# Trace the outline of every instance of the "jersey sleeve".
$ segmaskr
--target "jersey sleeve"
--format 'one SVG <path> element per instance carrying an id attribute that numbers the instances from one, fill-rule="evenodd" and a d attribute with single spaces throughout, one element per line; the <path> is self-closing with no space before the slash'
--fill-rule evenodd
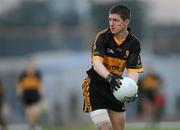
<path id="1" fill-rule="evenodd" d="M 128 72 L 139 72 L 137 73 L 142 72 L 144 71 L 142 65 L 140 54 L 140 52 L 141 50 L 139 41 L 135 41 L 133 44 L 132 48 L 131 48 L 129 56 L 127 62 L 127 66 Z"/>
<path id="2" fill-rule="evenodd" d="M 104 35 L 102 33 L 98 33 L 96 36 L 96 37 L 92 45 L 92 61 L 96 59 L 101 60 L 99 61 L 103 61 L 103 60 L 105 53 L 105 48 Z"/>

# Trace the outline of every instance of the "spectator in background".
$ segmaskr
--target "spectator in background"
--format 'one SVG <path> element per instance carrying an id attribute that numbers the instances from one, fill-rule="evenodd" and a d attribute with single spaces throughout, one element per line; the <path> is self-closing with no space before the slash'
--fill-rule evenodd
<path id="1" fill-rule="evenodd" d="M 18 96 L 22 99 L 22 101 L 25 106 L 25 110 L 29 126 L 31 130 L 36 130 L 41 128 L 37 126 L 40 115 L 40 113 L 41 109 L 40 104 L 42 93 L 42 84 L 41 73 L 35 69 L 33 62 L 31 58 L 29 58 L 28 61 L 27 67 L 21 74 L 18 78 L 17 91 Z"/>
<path id="2" fill-rule="evenodd" d="M 140 112 L 142 109 L 142 113 L 143 119 L 152 125 L 154 125 L 155 121 L 159 120 L 160 118 L 160 108 L 161 110 L 163 106 L 164 107 L 165 100 L 163 95 L 161 94 L 160 89 L 162 82 L 163 82 L 161 77 L 154 71 L 151 68 L 147 73 L 140 78 L 138 82 L 139 88 L 139 98 L 140 96 L 139 108 Z"/>
<path id="3" fill-rule="evenodd" d="M 166 99 L 165 95 L 161 89 L 161 87 L 160 87 L 157 92 L 155 96 L 155 113 L 154 120 L 155 124 L 158 124 L 162 118 L 163 114 L 164 114 L 164 110 L 166 103 Z"/>
<path id="4" fill-rule="evenodd" d="M 5 118 L 3 111 L 4 95 L 4 92 L 5 88 L 4 83 L 3 85 L 2 81 L 0 81 L 0 126 L 1 126 L 0 130 L 1 130 L 2 127 L 2 130 L 7 130 L 7 126 Z"/>

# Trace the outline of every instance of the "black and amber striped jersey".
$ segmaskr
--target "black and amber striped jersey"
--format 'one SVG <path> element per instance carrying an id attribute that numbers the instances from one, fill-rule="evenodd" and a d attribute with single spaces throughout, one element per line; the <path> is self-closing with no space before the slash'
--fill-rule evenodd
<path id="1" fill-rule="evenodd" d="M 22 88 L 20 89 L 29 90 L 37 90 L 41 88 L 42 87 L 42 83 L 41 74 L 39 71 L 36 71 L 32 74 L 28 74 L 28 73 L 24 71 L 19 77 L 18 82 L 18 87 Z"/>
<path id="2" fill-rule="evenodd" d="M 143 72 L 142 64 L 141 63 L 140 52 L 141 48 L 140 47 L 140 43 L 136 36 L 130 32 L 130 29 L 128 29 L 129 33 L 125 39 L 121 41 L 118 41 L 110 31 L 109 29 L 104 29 L 106 30 L 103 30 L 97 34 L 95 39 L 92 45 L 92 60 L 98 59 L 102 61 L 102 62 L 106 68 L 110 73 L 121 75 L 123 74 L 125 68 L 127 68 L 128 72 Z M 91 77 L 99 77 L 98 75 L 92 67 L 91 69 L 87 71 L 87 74 Z"/>

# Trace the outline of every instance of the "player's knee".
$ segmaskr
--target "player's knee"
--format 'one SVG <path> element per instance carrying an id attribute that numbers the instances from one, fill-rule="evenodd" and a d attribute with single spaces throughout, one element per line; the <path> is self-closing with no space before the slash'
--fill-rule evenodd
<path id="1" fill-rule="evenodd" d="M 100 110 L 96 110 L 92 112 L 90 112 L 90 116 L 93 122 L 96 126 L 98 128 L 101 130 L 102 129 L 107 130 L 111 130 L 112 128 L 110 119 L 108 113 L 106 109 L 98 109 Z"/>
<path id="2" fill-rule="evenodd" d="M 96 123 L 96 127 L 100 130 L 112 130 L 111 122 L 109 121 L 104 121 L 102 122 L 101 122 L 97 124 Z"/>

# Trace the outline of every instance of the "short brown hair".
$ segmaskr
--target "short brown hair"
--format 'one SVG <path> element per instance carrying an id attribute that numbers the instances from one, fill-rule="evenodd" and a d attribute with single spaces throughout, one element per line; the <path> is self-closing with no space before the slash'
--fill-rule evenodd
<path id="1" fill-rule="evenodd" d="M 123 20 L 130 19 L 131 15 L 131 13 L 128 7 L 127 7 L 123 5 L 117 4 L 118 5 L 114 5 L 111 9 L 110 7 L 109 13 L 112 14 L 116 14 L 120 15 L 120 16 Z"/>

